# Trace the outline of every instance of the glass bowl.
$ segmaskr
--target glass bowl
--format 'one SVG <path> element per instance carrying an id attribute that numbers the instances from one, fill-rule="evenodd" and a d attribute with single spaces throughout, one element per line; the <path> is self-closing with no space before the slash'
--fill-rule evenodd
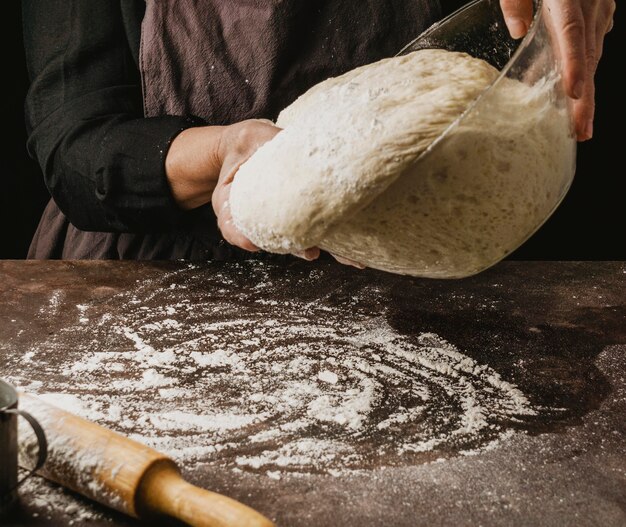
<path id="1" fill-rule="evenodd" d="M 526 241 L 552 214 L 564 197 L 574 177 L 576 157 L 576 144 L 569 101 L 563 90 L 558 52 L 540 1 L 535 2 L 535 15 L 528 34 L 518 42 L 511 38 L 505 25 L 498 0 L 476 0 L 430 28 L 401 51 L 400 55 L 427 48 L 438 48 L 463 52 L 485 60 L 501 71 L 499 76 L 418 158 L 393 184 L 340 228 L 327 233 L 320 247 L 334 253 L 389 272 L 436 278 L 458 278 L 476 274 L 500 261 Z M 390 214 L 403 231 L 393 233 L 382 247 L 371 226 L 371 218 L 380 218 L 385 225 Z M 399 206 L 403 221 L 397 223 Z"/>

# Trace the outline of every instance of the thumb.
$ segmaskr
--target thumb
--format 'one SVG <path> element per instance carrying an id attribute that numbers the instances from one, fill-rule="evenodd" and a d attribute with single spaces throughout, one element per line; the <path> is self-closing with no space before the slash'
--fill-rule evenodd
<path id="1" fill-rule="evenodd" d="M 517 39 L 521 38 L 526 35 L 532 22 L 533 12 L 533 0 L 500 0 L 500 4 L 502 9 L 505 21 L 512 38 Z"/>

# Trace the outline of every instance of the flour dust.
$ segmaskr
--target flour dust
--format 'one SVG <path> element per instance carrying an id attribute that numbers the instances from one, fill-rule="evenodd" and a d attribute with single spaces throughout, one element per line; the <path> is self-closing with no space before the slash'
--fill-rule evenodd
<path id="1" fill-rule="evenodd" d="M 23 388 L 40 394 L 45 400 L 165 452 L 184 464 L 208 463 L 229 470 L 255 472 L 276 479 L 289 475 L 317 473 L 336 475 L 379 467 L 417 464 L 492 447 L 537 413 L 525 395 L 486 364 L 480 364 L 443 337 L 432 333 L 400 334 L 387 323 L 383 304 L 362 300 L 379 292 L 365 288 L 357 295 L 329 301 L 328 295 L 315 299 L 298 294 L 304 281 L 313 285 L 327 271 L 313 270 L 309 276 L 296 278 L 269 273 L 269 264 L 250 262 L 229 267 L 228 273 L 213 269 L 202 272 L 191 266 L 101 303 L 77 305 L 75 322 L 29 351 L 21 371 L 56 370 L 55 381 L 44 385 L 24 375 L 14 375 L 11 380 Z"/>

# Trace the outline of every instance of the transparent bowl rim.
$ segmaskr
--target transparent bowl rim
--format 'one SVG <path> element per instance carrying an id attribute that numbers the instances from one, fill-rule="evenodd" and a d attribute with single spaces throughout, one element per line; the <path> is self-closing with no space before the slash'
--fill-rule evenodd
<path id="1" fill-rule="evenodd" d="M 459 125 L 475 108 L 506 76 L 518 59 L 525 51 L 534 39 L 543 16 L 543 0 L 535 0 L 536 7 L 532 22 L 528 31 L 516 49 L 498 75 L 468 106 L 461 114 L 444 129 L 413 162 L 412 165 L 417 163 L 437 146 L 442 140 L 448 136 L 451 131 Z M 426 37 L 437 29 L 442 25 L 463 12 L 472 8 L 476 5 L 487 0 L 474 0 L 432 25 L 417 37 L 401 49 L 395 56 L 399 56 L 405 54 L 404 52 L 416 42 Z"/>

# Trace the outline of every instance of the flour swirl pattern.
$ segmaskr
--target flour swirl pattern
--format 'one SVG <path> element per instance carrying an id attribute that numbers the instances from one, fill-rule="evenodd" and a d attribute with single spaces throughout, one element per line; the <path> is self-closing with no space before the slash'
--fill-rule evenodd
<path id="1" fill-rule="evenodd" d="M 269 293 L 282 286 L 266 275 L 264 264 L 246 263 L 239 270 L 255 286 L 231 298 L 228 282 L 237 278 L 219 273 L 197 275 L 188 270 L 168 275 L 158 284 L 121 294 L 102 305 L 81 306 L 80 321 L 37 349 L 31 360 L 40 362 L 58 360 L 60 348 L 65 348 L 56 385 L 38 389 L 51 401 L 162 450 L 183 461 L 217 464 L 238 471 L 264 472 L 277 477 L 285 473 L 334 473 L 387 466 L 410 465 L 480 450 L 502 439 L 538 412 L 524 394 L 487 365 L 479 363 L 433 332 L 402 335 L 387 323 L 383 309 L 377 312 L 359 309 L 359 297 L 345 299 L 338 305 L 295 297 L 280 302 Z M 67 351 L 68 340 L 76 345 Z"/>

